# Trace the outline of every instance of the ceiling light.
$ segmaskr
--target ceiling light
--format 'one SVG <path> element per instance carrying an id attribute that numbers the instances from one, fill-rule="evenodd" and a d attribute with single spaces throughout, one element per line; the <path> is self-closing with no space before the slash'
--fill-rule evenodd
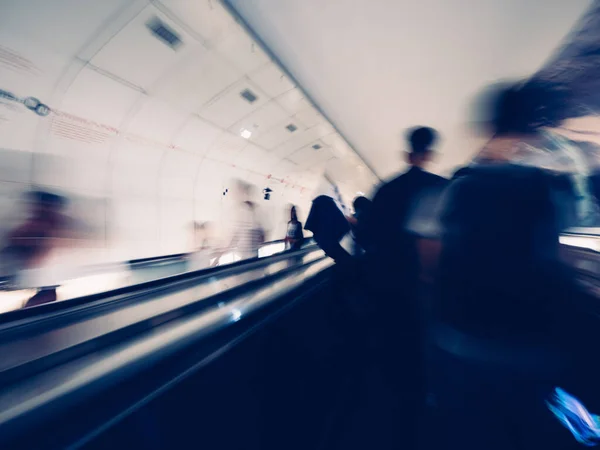
<path id="1" fill-rule="evenodd" d="M 252 132 L 246 129 L 241 129 L 241 131 L 240 133 L 242 138 L 249 139 L 251 137 L 252 133 Z"/>
<path id="2" fill-rule="evenodd" d="M 290 124 L 286 126 L 286 129 L 291 132 L 293 132 L 297 130 L 297 128 L 294 124 Z"/>
<path id="3" fill-rule="evenodd" d="M 317 144 L 313 144 L 315 145 L 312 145 L 312 147 L 314 150 L 318 150 L 322 148 L 321 145 Z"/>

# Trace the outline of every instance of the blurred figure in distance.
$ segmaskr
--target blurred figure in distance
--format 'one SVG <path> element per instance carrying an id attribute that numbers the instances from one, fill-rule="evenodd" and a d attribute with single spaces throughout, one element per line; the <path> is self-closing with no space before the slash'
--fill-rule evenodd
<path id="1" fill-rule="evenodd" d="M 337 263 L 345 263 L 351 261 L 351 256 L 349 252 L 341 246 L 340 242 L 350 230 L 350 225 L 345 215 L 343 207 L 338 201 L 339 193 L 335 185 L 329 176 L 325 174 L 322 181 L 312 202 L 311 209 L 304 228 L 313 232 L 313 237 L 315 241 L 323 251 Z"/>
<path id="2" fill-rule="evenodd" d="M 241 180 L 235 180 L 234 185 L 233 193 L 235 205 L 233 212 L 229 241 L 227 247 L 219 253 L 223 254 L 228 251 L 234 251 L 241 260 L 258 257 L 258 251 L 260 247 L 265 241 L 265 231 L 261 221 L 258 205 L 252 199 L 254 191 L 253 186 Z"/>
<path id="3" fill-rule="evenodd" d="M 286 249 L 291 250 L 297 250 L 301 248 L 304 240 L 302 225 L 302 223 L 298 220 L 296 207 L 292 206 L 290 209 L 290 220 L 288 221 L 286 235 L 285 239 Z"/>
<path id="4" fill-rule="evenodd" d="M 48 285 L 49 282 L 45 279 L 43 267 L 52 252 L 57 246 L 57 240 L 66 235 L 69 222 L 64 212 L 68 200 L 62 196 L 45 191 L 33 191 L 26 194 L 26 201 L 29 211 L 29 217 L 20 225 L 15 228 L 7 237 L 5 246 L 0 251 L 0 258 L 5 266 L 4 271 L 12 280 L 11 284 L 16 287 L 39 288 L 38 293 L 31 298 L 25 306 L 32 306 L 56 300 L 56 286 Z"/>
<path id="5" fill-rule="evenodd" d="M 353 206 L 354 212 L 353 216 L 350 220 L 355 241 L 357 246 L 360 247 L 360 251 L 368 251 L 372 245 L 372 239 L 369 235 L 368 225 L 370 218 L 372 206 L 372 202 L 367 198 L 363 196 L 358 196 L 353 202 Z M 358 248 L 354 253 L 359 253 Z"/>
<path id="6" fill-rule="evenodd" d="M 192 271 L 204 269 L 210 267 L 212 261 L 216 255 L 216 251 L 213 240 L 213 224 L 210 222 L 194 222 L 193 225 L 194 251 L 192 251 L 188 257 L 188 270 Z"/>

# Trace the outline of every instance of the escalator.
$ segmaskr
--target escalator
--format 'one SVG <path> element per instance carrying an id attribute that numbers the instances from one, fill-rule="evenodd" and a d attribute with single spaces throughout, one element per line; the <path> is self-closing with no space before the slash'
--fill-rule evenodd
<path id="1" fill-rule="evenodd" d="M 267 324 L 303 299 L 316 299 L 326 289 L 331 263 L 317 247 L 310 246 L 301 250 L 243 262 L 214 270 L 176 275 L 77 300 L 35 308 L 5 318 L 0 326 L 0 346 L 3 356 L 0 365 L 0 445 L 4 448 L 83 448 L 116 436 L 122 441 L 124 429 L 134 448 L 149 448 L 142 442 L 160 429 L 160 438 L 150 438 L 150 442 L 170 441 L 181 434 L 165 422 L 158 428 L 139 421 L 137 411 L 147 411 L 145 404 L 172 397 L 164 394 L 199 372 L 209 385 L 197 392 L 202 411 L 214 418 L 221 401 L 234 400 L 233 395 L 253 379 L 251 367 L 261 372 L 262 386 L 277 386 L 276 380 L 269 382 L 271 370 L 257 361 L 284 361 L 265 354 L 264 340 L 290 355 L 290 348 L 280 339 L 266 339 Z M 187 408 L 198 409 L 184 402 L 178 410 L 169 412 L 170 418 L 185 417 Z M 206 418 L 202 425 L 208 440 L 217 427 Z M 254 391 L 257 400 L 277 397 Z M 321 337 L 314 341 L 315 348 L 320 348 L 325 340 Z M 214 368 L 222 364 L 231 364 L 231 370 Z M 295 312 L 294 323 L 313 323 L 300 320 Z M 148 433 L 138 430 L 141 422 Z M 137 426 L 128 426 L 128 420 L 133 420 Z M 174 447 L 166 443 L 156 448 Z M 193 398 L 189 392 L 185 400 Z M 216 358 L 225 353 L 227 358 Z"/>
<path id="2" fill-rule="evenodd" d="M 375 365 L 354 346 L 349 346 L 332 307 L 332 263 L 316 246 L 210 270 L 174 275 L 67 302 L 46 305 L 5 315 L 0 325 L 0 442 L 1 448 L 56 449 L 144 448 L 277 449 L 388 448 L 382 444 L 401 441 L 400 436 L 386 436 L 378 430 L 394 430 L 387 421 L 396 413 Z M 595 269 L 581 261 L 600 262 L 597 251 L 564 245 L 563 249 L 585 284 L 591 284 Z"/>

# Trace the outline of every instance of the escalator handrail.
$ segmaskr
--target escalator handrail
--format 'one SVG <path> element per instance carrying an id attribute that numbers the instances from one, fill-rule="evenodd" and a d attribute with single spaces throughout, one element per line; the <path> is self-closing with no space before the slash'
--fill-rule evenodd
<path id="1" fill-rule="evenodd" d="M 324 258 L 296 268 L 297 278 L 286 277 L 274 291 L 267 286 L 250 293 L 236 295 L 222 306 L 184 319 L 176 323 L 169 323 L 151 333 L 117 345 L 103 352 L 93 353 L 22 381 L 19 385 L 0 392 L 0 429 L 4 439 L 31 426 L 32 413 L 39 420 L 46 414 L 58 413 L 59 409 L 71 407 L 71 403 L 103 392 L 126 378 L 130 378 L 161 360 L 165 359 L 190 345 L 195 344 L 259 312 L 285 298 L 299 298 L 302 294 L 321 287 L 324 282 L 324 275 L 333 263 L 330 259 Z"/>
<path id="2" fill-rule="evenodd" d="M 230 264 L 176 274 L 118 288 L 77 298 L 44 304 L 0 314 L 0 327 L 7 324 L 11 324 L 66 311 L 103 301 L 129 294 L 137 294 L 142 291 L 158 290 L 168 285 L 193 279 L 198 283 L 203 283 L 216 276 L 221 277 L 236 275 L 249 271 L 263 268 L 274 263 L 291 259 L 319 250 L 319 247 L 314 244 L 310 244 L 299 250 L 282 252 L 266 257 L 261 258 L 257 257 L 238 261 Z"/>
<path id="3" fill-rule="evenodd" d="M 110 262 L 91 265 L 78 268 L 82 276 L 104 273 L 126 266 L 132 269 L 147 266 L 151 266 L 167 262 L 183 262 L 191 253 L 178 253 L 176 254 L 171 254 L 138 259 L 128 260 L 121 262 Z M 286 241 L 282 239 L 265 242 L 259 248 L 259 250 L 268 246 L 284 243 Z M 0 277 L 0 288 L 9 284 L 9 278 L 4 277 Z M 304 245 L 306 246 L 314 243 L 311 237 L 304 240 Z"/>

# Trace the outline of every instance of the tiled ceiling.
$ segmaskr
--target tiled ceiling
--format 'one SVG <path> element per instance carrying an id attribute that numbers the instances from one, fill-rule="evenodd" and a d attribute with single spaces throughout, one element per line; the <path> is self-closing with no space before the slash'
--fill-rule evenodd
<path id="1" fill-rule="evenodd" d="M 84 167 L 86 161 L 109 161 L 113 168 L 98 170 L 111 180 L 113 193 L 129 191 L 141 194 L 161 188 L 154 179 L 159 175 L 174 180 L 178 166 L 185 182 L 173 182 L 173 189 L 183 192 L 190 180 L 197 180 L 211 164 L 247 173 L 244 177 L 289 183 L 290 189 L 311 189 L 332 159 L 341 158 L 354 162 L 343 169 L 331 168 L 333 177 L 360 180 L 348 195 L 373 186 L 378 180 L 372 173 L 363 179 L 353 172 L 364 163 L 348 144 L 318 112 L 304 94 L 227 10 L 219 0 L 108 0 L 100 2 L 89 0 L 26 0 L 22 2 L 7 2 L 0 17 L 0 34 L 2 44 L 27 54 L 35 61 L 43 61 L 44 70 L 2 78 L 19 95 L 37 95 L 49 103 L 54 113 L 61 116 L 53 123 L 45 149 L 75 157 Z M 51 134 L 59 127 L 70 127 L 71 137 Z M 28 23 L 27 33 L 15 25 Z M 171 156 L 170 152 L 181 152 L 183 157 Z M 242 96 L 248 91 L 252 101 Z"/>
<path id="2" fill-rule="evenodd" d="M 348 1 L 300 0 L 224 0 L 266 45 L 328 117 L 381 177 L 388 177 L 402 168 L 403 132 L 408 127 L 423 124 L 438 128 L 443 138 L 434 170 L 448 174 L 455 166 L 467 162 L 482 144 L 481 139 L 470 132 L 468 114 L 473 97 L 481 88 L 498 79 L 528 77 L 544 63 L 593 0 L 436 0 L 420 1 L 398 0 L 356 0 Z M 311 128 L 321 120 L 312 108 L 294 108 L 294 119 Z M 338 158 L 348 150 L 344 142 L 332 145 Z M 290 103 L 298 102 L 298 96 L 290 94 Z"/>

